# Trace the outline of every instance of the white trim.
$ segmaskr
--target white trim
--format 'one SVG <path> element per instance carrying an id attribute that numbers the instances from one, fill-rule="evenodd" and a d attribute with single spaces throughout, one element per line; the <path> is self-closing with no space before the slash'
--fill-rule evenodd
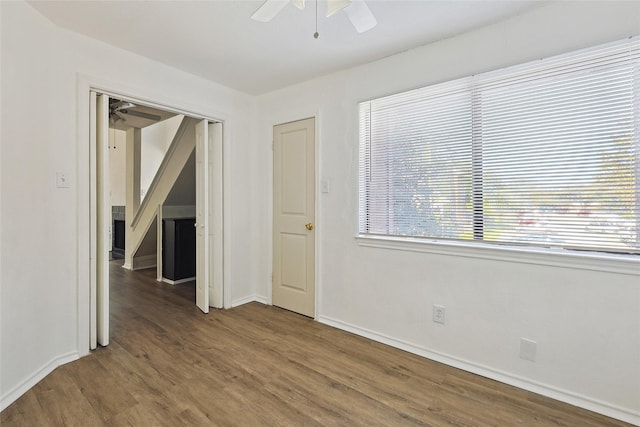
<path id="1" fill-rule="evenodd" d="M 71 352 L 57 356 L 46 363 L 28 377 L 0 397 L 0 411 L 2 411 L 14 402 L 38 383 L 54 370 L 58 367 L 65 364 L 79 359 L 80 355 L 76 352 Z"/>
<path id="2" fill-rule="evenodd" d="M 316 227 L 315 228 L 315 262 L 314 260 L 315 270 L 314 285 L 315 289 L 314 304 L 314 319 L 317 320 L 320 314 L 320 299 L 322 294 L 320 291 L 321 267 L 321 261 L 322 255 L 321 250 L 322 246 L 320 243 L 322 239 L 323 227 L 321 203 L 322 203 L 321 180 L 321 165 L 320 114 L 319 111 L 314 114 L 315 140 L 315 200 L 315 210 L 314 214 Z"/>
<path id="3" fill-rule="evenodd" d="M 225 122 L 220 118 L 229 115 L 223 111 L 203 112 L 200 111 L 210 108 L 203 108 L 202 106 L 186 105 L 171 98 L 165 97 L 157 91 L 143 93 L 139 88 L 129 86 L 122 82 L 118 82 L 102 78 L 81 73 L 77 73 L 78 79 L 92 90 L 121 100 L 133 102 L 140 105 L 163 110 L 169 112 L 194 118 L 200 120 L 204 119 L 214 122 Z"/>
<path id="4" fill-rule="evenodd" d="M 455 242 L 410 238 L 359 235 L 355 237 L 359 246 L 386 249 L 485 259 L 530 264 L 578 269 L 640 276 L 640 256 L 632 255 L 620 255 L 601 253 L 575 251 L 564 249 L 551 249 L 495 245 L 473 242 Z"/>
<path id="5" fill-rule="evenodd" d="M 77 247 L 77 281 L 76 285 L 77 297 L 77 315 L 76 319 L 77 329 L 76 343 L 79 355 L 84 356 L 90 353 L 90 330 L 91 326 L 90 315 L 91 261 L 91 244 L 92 240 L 91 225 L 91 191 L 90 176 L 95 167 L 90 157 L 90 131 L 90 92 L 91 88 L 87 79 L 78 74 L 76 85 L 76 124 L 77 128 L 76 133 L 77 160 L 76 191 L 77 208 L 76 225 Z"/>
<path id="6" fill-rule="evenodd" d="M 109 139 L 109 99 L 106 95 L 96 94 L 97 103 L 96 108 L 96 146 L 92 148 L 95 150 L 95 187 L 92 182 L 91 191 L 95 191 L 96 240 L 91 249 L 96 251 L 95 257 L 96 265 L 96 285 L 97 345 L 105 346 L 109 345 L 109 324 L 110 318 L 109 301 L 109 279 L 110 275 L 109 266 L 109 257 L 108 253 L 111 246 L 109 231 L 111 227 L 112 207 L 110 202 L 109 161 L 109 153 L 108 149 Z"/>
<path id="7" fill-rule="evenodd" d="M 184 283 L 192 281 L 195 281 L 195 276 L 191 277 L 182 279 L 176 280 L 175 281 L 167 278 L 162 277 L 162 282 L 172 285 L 175 285 Z"/>
<path id="8" fill-rule="evenodd" d="M 640 425 L 640 412 L 624 408 L 579 394 L 535 381 L 463 359 L 443 353 L 430 350 L 424 347 L 401 340 L 325 316 L 319 316 L 319 322 L 411 353 L 456 368 L 532 392 L 566 403 L 630 423 L 636 425 Z"/>
<path id="9" fill-rule="evenodd" d="M 262 304 L 269 305 L 271 305 L 267 303 L 267 299 L 266 297 L 255 294 L 249 296 L 233 300 L 231 304 L 231 307 L 236 307 L 249 303 L 253 302 L 257 302 Z"/>
<path id="10" fill-rule="evenodd" d="M 223 165 L 222 169 L 223 175 L 222 181 L 223 187 L 223 250 L 223 308 L 228 308 L 232 306 L 231 300 L 232 290 L 231 284 L 232 282 L 232 267 L 231 258 L 232 254 L 231 245 L 231 216 L 232 197 L 233 193 L 231 187 L 231 150 L 229 146 L 232 136 L 230 120 L 228 120 L 223 122 L 222 130 L 223 134 L 222 149 Z"/>
<path id="11" fill-rule="evenodd" d="M 97 312 L 98 303 L 97 296 L 97 284 L 98 280 L 97 265 L 97 245 L 90 245 L 90 279 L 89 290 L 90 302 L 89 306 L 90 316 L 90 323 L 89 327 L 90 339 L 90 350 L 97 348 L 98 317 Z M 90 165 L 97 165 L 97 157 L 98 137 L 97 127 L 98 117 L 97 110 L 98 100 L 96 92 L 92 91 L 89 94 L 90 101 L 89 110 L 90 108 L 89 127 L 90 131 L 89 138 L 89 147 Z M 97 222 L 98 215 L 93 213 L 96 209 L 97 205 L 97 192 L 92 190 L 97 188 L 97 167 L 91 168 L 89 180 L 90 184 L 90 209 L 91 214 L 90 219 L 90 242 L 97 242 Z"/>
<path id="12" fill-rule="evenodd" d="M 163 211 L 164 211 L 162 202 L 157 206 L 156 215 L 156 230 L 157 228 L 156 237 L 156 281 L 161 282 L 163 279 L 162 273 L 163 269 L 163 256 L 162 258 L 163 250 Z"/>

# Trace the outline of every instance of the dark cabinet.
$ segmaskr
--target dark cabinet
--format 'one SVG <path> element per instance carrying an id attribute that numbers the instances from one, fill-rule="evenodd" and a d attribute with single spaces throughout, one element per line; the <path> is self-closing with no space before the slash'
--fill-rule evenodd
<path id="1" fill-rule="evenodd" d="M 194 277 L 196 269 L 196 231 L 194 226 L 195 222 L 195 218 L 163 219 L 162 254 L 162 263 L 163 277 L 170 280 L 175 281 Z"/>
<path id="2" fill-rule="evenodd" d="M 113 220 L 113 234 L 112 251 L 112 255 L 114 259 L 119 259 L 124 258 L 125 250 L 125 220 Z"/>

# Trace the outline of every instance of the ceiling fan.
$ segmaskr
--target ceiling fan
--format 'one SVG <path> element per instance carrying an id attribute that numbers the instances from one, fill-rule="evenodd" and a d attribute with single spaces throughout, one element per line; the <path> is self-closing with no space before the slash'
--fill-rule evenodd
<path id="1" fill-rule="evenodd" d="M 120 121 L 127 121 L 126 115 L 154 121 L 160 121 L 162 116 L 160 116 L 139 111 L 131 110 L 137 106 L 130 102 L 110 98 L 109 109 L 109 118 L 112 125 Z"/>
<path id="2" fill-rule="evenodd" d="M 343 9 L 346 14 L 358 33 L 362 33 L 371 29 L 377 25 L 377 21 L 369 8 L 363 0 L 327 0 L 327 10 L 326 17 L 329 17 Z M 303 10 L 305 6 L 305 0 L 266 0 L 260 8 L 252 15 L 252 19 L 261 22 L 270 22 L 287 4 L 291 3 L 300 10 Z"/>

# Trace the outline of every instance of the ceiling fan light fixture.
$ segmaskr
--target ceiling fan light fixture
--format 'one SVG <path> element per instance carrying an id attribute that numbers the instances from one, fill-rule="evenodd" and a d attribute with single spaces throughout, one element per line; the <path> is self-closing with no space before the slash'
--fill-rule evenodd
<path id="1" fill-rule="evenodd" d="M 261 22 L 268 22 L 272 20 L 289 2 L 289 0 L 268 0 L 258 9 L 257 9 L 251 17 L 253 20 Z M 303 4 L 305 0 L 301 0 Z"/>
<path id="2" fill-rule="evenodd" d="M 327 11 L 326 16 L 327 18 L 333 15 L 343 9 L 344 9 L 352 4 L 352 0 L 327 0 Z"/>
<path id="3" fill-rule="evenodd" d="M 371 29 L 377 25 L 377 20 L 365 2 L 357 0 L 351 2 L 351 4 L 344 8 L 344 10 L 350 20 L 358 33 L 362 33 Z"/>
<path id="4" fill-rule="evenodd" d="M 327 4 L 327 12 L 326 17 L 330 17 L 343 9 L 358 33 L 362 33 L 371 29 L 377 25 L 376 19 L 364 0 L 326 0 Z M 305 6 L 305 0 L 266 0 L 254 13 L 251 17 L 254 20 L 261 22 L 270 22 L 288 3 L 292 3 L 298 9 L 303 10 Z M 317 24 L 318 6 L 318 0 L 315 1 L 316 16 L 316 31 L 313 38 L 318 38 Z"/>

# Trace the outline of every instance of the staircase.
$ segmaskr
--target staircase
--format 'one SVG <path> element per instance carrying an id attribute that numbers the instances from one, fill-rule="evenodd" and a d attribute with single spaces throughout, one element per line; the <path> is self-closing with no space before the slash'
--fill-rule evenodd
<path id="1" fill-rule="evenodd" d="M 185 117 L 182 121 L 158 169 L 145 197 L 132 221 L 130 239 L 127 245 L 131 245 L 131 253 L 133 257 L 131 265 L 133 269 L 140 268 L 146 266 L 155 265 L 155 255 L 139 256 L 138 252 L 152 227 L 155 234 L 155 226 L 159 208 L 163 205 L 173 186 L 195 148 L 195 125 L 199 120 Z M 142 258 L 152 257 L 154 262 Z"/>

